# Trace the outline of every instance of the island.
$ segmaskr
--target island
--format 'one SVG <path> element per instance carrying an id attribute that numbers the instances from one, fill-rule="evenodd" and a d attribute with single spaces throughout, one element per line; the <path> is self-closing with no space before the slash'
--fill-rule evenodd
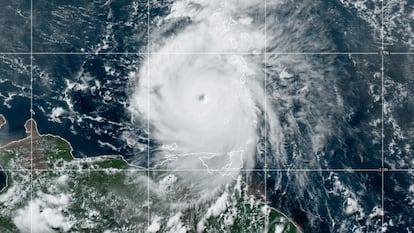
<path id="1" fill-rule="evenodd" d="M 6 121 L 4 115 L 0 114 L 0 130 L 5 123 L 6 125 Z"/>
<path id="2" fill-rule="evenodd" d="M 72 155 L 73 150 L 69 142 L 59 136 L 48 134 L 39 134 L 36 123 L 32 118 L 25 122 L 26 138 L 8 143 L 0 148 L 0 170 L 5 180 L 0 188 L 0 232 L 8 233 L 17 232 L 138 232 L 224 232 L 284 232 L 288 233 L 301 232 L 300 227 L 279 211 L 266 205 L 260 196 L 252 194 L 248 184 L 239 177 L 233 187 L 226 187 L 224 192 L 209 200 L 202 200 L 195 204 L 190 202 L 189 187 L 179 186 L 180 175 L 173 171 L 157 171 L 133 165 L 124 160 L 121 155 L 76 158 Z M 0 127 L 6 123 L 4 116 L 0 114 Z"/>

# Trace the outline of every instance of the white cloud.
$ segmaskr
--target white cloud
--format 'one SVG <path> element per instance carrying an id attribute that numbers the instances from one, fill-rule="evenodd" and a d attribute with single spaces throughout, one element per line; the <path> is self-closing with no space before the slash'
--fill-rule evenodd
<path id="1" fill-rule="evenodd" d="M 226 211 L 229 205 L 228 200 L 228 194 L 226 190 L 209 208 L 206 213 L 203 217 L 197 224 L 197 232 L 202 232 L 204 231 L 206 227 L 205 225 L 207 220 L 211 217 L 217 217 L 221 214 Z"/>
<path id="2" fill-rule="evenodd" d="M 187 233 L 185 225 L 181 222 L 180 217 L 181 219 L 182 214 L 183 213 L 179 212 L 176 214 L 168 220 L 166 227 L 168 229 L 168 233 Z"/>
<path id="3" fill-rule="evenodd" d="M 62 232 L 67 232 L 71 229 L 72 223 L 67 219 L 63 216 L 62 209 L 66 207 L 69 203 L 70 199 L 68 195 L 62 194 L 55 196 L 47 194 L 42 193 L 38 193 L 38 198 L 34 199 L 29 202 L 28 206 L 22 208 L 17 211 L 13 221 L 17 228 L 23 233 L 29 232 L 32 233 L 49 233 L 57 232 L 53 229 L 58 229 Z"/>
<path id="4" fill-rule="evenodd" d="M 264 50 L 264 27 L 262 19 L 255 18 L 257 11 L 264 11 L 262 1 L 254 0 L 232 1 L 174 1 L 170 15 L 161 23 L 167 24 L 184 17 L 191 17 L 192 23 L 170 37 L 154 35 L 154 51 L 158 51 L 151 56 L 150 62 L 143 62 L 139 72 L 129 74 L 135 89 L 129 100 L 129 110 L 135 120 L 147 122 L 148 117 L 154 127 L 151 136 L 166 145 L 175 145 L 173 150 L 165 148 L 151 158 L 159 166 L 177 169 L 198 168 L 208 168 L 211 173 L 202 173 L 182 178 L 201 187 L 215 189 L 232 181 L 237 176 L 240 168 L 253 168 L 255 159 L 259 109 L 264 107 L 263 72 L 261 60 L 256 57 L 235 54 L 223 56 L 214 54 L 216 52 L 252 52 Z M 212 172 L 216 169 L 232 169 L 232 172 L 224 173 Z M 195 51 L 213 54 L 188 54 Z"/>
<path id="5" fill-rule="evenodd" d="M 49 119 L 50 117 L 50 120 L 58 123 L 61 123 L 61 121 L 60 117 L 64 115 L 66 111 L 61 107 L 54 107 L 52 110 L 52 114 L 51 112 Z"/>
<path id="6" fill-rule="evenodd" d="M 155 216 L 152 221 L 151 225 L 148 228 L 148 232 L 151 233 L 155 233 L 159 231 L 161 227 L 160 222 L 162 219 L 161 217 L 157 216 Z"/>

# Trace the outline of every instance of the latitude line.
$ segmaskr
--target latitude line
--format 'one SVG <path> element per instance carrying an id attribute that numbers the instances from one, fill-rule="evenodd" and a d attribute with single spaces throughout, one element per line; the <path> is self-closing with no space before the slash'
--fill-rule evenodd
<path id="1" fill-rule="evenodd" d="M 34 52 L 30 53 L 26 52 L 0 52 L 0 55 L 86 55 L 93 55 L 97 56 L 102 55 L 126 55 L 124 56 L 133 55 L 267 55 L 327 55 L 378 55 L 378 51 L 374 52 L 313 52 L 265 52 L 267 51 L 261 52 L 219 52 L 221 51 L 213 52 L 156 52 L 152 52 L 100 52 L 99 53 L 93 52 Z M 394 54 L 414 54 L 414 52 L 412 53 L 395 52 Z"/>
<path id="2" fill-rule="evenodd" d="M 101 169 L 97 168 L 89 169 L 91 168 L 71 169 L 64 168 L 60 169 L 35 168 L 31 169 L 1 169 L 1 171 L 6 172 L 106 172 L 110 171 L 129 172 L 147 172 L 148 170 L 151 172 L 212 172 L 232 172 L 236 171 L 245 172 L 265 172 L 263 171 L 272 172 L 338 172 L 336 173 L 342 172 L 346 173 L 367 172 L 414 172 L 414 168 L 412 169 L 393 169 L 371 168 L 325 168 L 321 169 L 317 168 L 313 169 L 311 168 L 307 169 L 301 168 L 275 168 L 243 169 L 197 169 L 193 168 L 181 169 L 159 169 L 149 168 L 151 169 L 143 168 L 128 168 L 124 169 L 114 168 L 103 168 Z"/>
<path id="3" fill-rule="evenodd" d="M 391 55 L 414 55 L 414 52 L 392 52 Z"/>
<path id="4" fill-rule="evenodd" d="M 338 55 L 345 54 L 343 55 L 354 54 L 379 54 L 377 53 L 267 53 L 270 54 L 279 54 L 284 55 L 282 54 L 304 55 L 302 54 L 308 55 L 312 54 L 313 55 Z M 34 53 L 30 52 L 31 58 L 31 110 L 31 117 L 32 119 L 33 103 L 33 88 L 32 84 L 33 80 L 33 68 L 32 59 L 33 61 L 32 54 L 47 55 L 43 53 Z M 93 55 L 120 55 L 124 54 L 127 55 L 142 54 L 140 53 L 79 53 L 79 55 L 89 55 L 87 54 Z M 384 120 L 382 116 L 382 167 L 384 167 L 384 139 L 383 128 Z M 384 65 L 383 63 L 384 55 L 381 55 L 382 59 L 382 91 L 384 91 L 383 79 L 384 71 Z M 33 161 L 33 140 L 31 140 L 31 164 Z M 39 169 L 33 169 L 32 163 L 30 171 L 35 171 Z M 384 188 L 382 187 L 382 203 L 384 198 L 383 199 Z M 272 170 L 267 168 L 265 164 L 265 172 Z M 307 169 L 303 170 L 310 171 L 316 171 L 318 170 Z M 384 185 L 384 178 L 382 175 L 382 185 Z M 399 169 L 402 171 L 412 171 L 412 169 L 403 170 Z M 395 54 L 407 54 L 407 53 L 392 53 Z M 348 172 L 348 169 L 344 169 L 343 172 Z M 31 35 L 31 50 L 32 48 L 32 37 Z M 276 171 L 282 171 L 279 169 L 272 169 Z M 382 102 L 384 99 L 383 92 L 382 95 Z M 288 171 L 296 171 L 298 170 L 292 169 Z M 74 53 L 67 53 L 67 55 L 71 55 Z M 154 53 L 143 53 L 147 55 Z M 266 82 L 266 71 L 265 73 L 265 84 Z M 384 108 L 384 102 L 382 103 L 382 108 Z M 384 109 L 382 109 L 382 115 L 384 114 Z M 396 171 L 396 169 L 392 169 L 389 171 Z M 376 169 L 366 169 L 372 171 Z M 380 173 L 385 173 L 382 169 Z M 329 170 L 321 169 L 323 171 L 327 171 Z M 144 169 L 149 171 L 152 169 Z M 336 169 L 328 169 L 331 171 Z M 382 43 L 382 50 L 383 48 L 383 40 Z M 265 152 L 265 159 L 266 157 L 266 150 Z M 148 30 L 148 37 L 149 35 L 149 29 Z M 187 54 L 193 54 L 191 53 L 184 53 Z M 382 40 L 384 39 L 382 34 Z M 171 171 L 177 171 L 176 169 Z M 265 53 L 264 52 L 266 58 L 266 51 Z M 33 1 L 31 0 L 31 5 Z M 14 52 L 10 54 L 15 54 Z M 257 54 L 256 52 L 252 54 Z M 414 53 L 408 53 L 410 54 L 414 54 Z M 6 168 L 2 170 L 7 170 Z M 168 169 L 164 171 L 169 171 Z M 31 179 L 31 183 L 33 183 L 32 181 Z M 31 32 L 32 34 L 32 27 Z M 149 151 L 148 156 L 149 158 Z M 266 158 L 265 163 L 266 165 Z M 266 180 L 265 185 L 266 187 Z M 149 36 L 148 39 L 149 42 Z M 266 65 L 266 59 L 265 62 Z M 149 14 L 148 17 L 149 19 Z M 266 123 L 266 118 L 265 121 Z M 356 170 L 351 170 L 354 171 Z M 148 27 L 149 28 L 149 24 Z"/>

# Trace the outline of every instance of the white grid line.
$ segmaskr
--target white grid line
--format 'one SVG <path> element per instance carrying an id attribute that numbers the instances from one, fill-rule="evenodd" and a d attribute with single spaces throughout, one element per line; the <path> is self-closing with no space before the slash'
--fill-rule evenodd
<path id="1" fill-rule="evenodd" d="M 348 55 L 352 54 L 357 55 L 377 55 L 379 52 L 325 52 L 321 53 L 315 52 L 287 52 L 267 53 L 266 48 L 264 53 L 206 53 L 202 52 L 198 53 L 158 53 L 150 52 L 150 32 L 149 28 L 150 16 L 150 0 L 148 0 L 148 51 L 145 53 L 138 52 L 130 53 L 99 53 L 85 52 L 81 53 L 71 52 L 33 52 L 33 0 L 31 0 L 30 12 L 31 16 L 30 27 L 30 53 L 9 52 L 0 52 L 0 55 L 30 55 L 30 65 L 31 69 L 30 74 L 30 118 L 33 119 L 33 55 L 121 55 L 148 55 L 148 65 L 151 54 L 166 54 L 186 55 L 191 54 L 210 55 L 214 54 L 221 55 L 232 55 L 236 54 L 241 55 L 258 55 L 263 54 L 265 57 L 265 113 L 266 111 L 266 83 L 267 85 L 266 69 L 267 55 L 273 54 L 278 55 Z M 382 228 L 384 228 L 384 173 L 389 172 L 413 172 L 414 170 L 409 168 L 393 169 L 384 169 L 384 99 L 384 54 L 381 54 L 381 81 L 382 117 L 381 130 L 382 134 L 381 163 L 382 167 L 378 169 L 374 168 L 324 169 L 267 169 L 267 151 L 265 150 L 265 169 L 237 169 L 241 171 L 265 171 L 265 190 L 267 186 L 266 172 L 271 172 L 381 172 L 382 176 L 382 215 Z M 149 159 L 150 155 L 148 149 L 148 160 L 147 162 L 148 168 L 144 169 L 121 169 L 127 171 L 144 171 L 148 172 L 148 204 L 150 200 L 149 179 L 149 175 L 151 171 L 167 172 L 194 171 L 227 171 L 230 169 L 181 169 L 177 170 L 173 169 L 151 169 L 149 166 Z M 30 171 L 31 189 L 31 201 L 33 198 L 33 179 L 32 175 L 33 171 L 61 171 L 58 169 L 33 169 L 33 139 L 31 136 L 30 147 L 30 151 L 31 165 L 30 169 L 2 169 L 2 171 Z M 383 0 L 381 0 L 381 49 L 384 50 L 384 11 Z M 266 0 L 265 1 L 265 48 L 267 44 L 266 10 Z M 395 52 L 390 55 L 414 55 L 414 52 Z M 115 169 L 92 169 L 92 171 L 112 171 Z M 150 222 L 150 210 L 148 206 L 148 225 Z M 64 171 L 79 171 L 79 169 L 65 169 Z M 32 231 L 32 209 L 31 212 L 31 233 Z M 148 134 L 149 132 L 149 115 L 148 117 Z M 265 191 L 265 197 L 267 201 L 267 192 Z M 33 126 L 31 123 L 30 129 L 33 130 Z M 265 132 L 265 144 L 267 134 Z M 265 126 L 266 124 L 266 114 L 265 116 Z M 150 76 L 148 70 L 148 78 Z M 147 102 L 150 102 L 149 97 Z M 150 144 L 148 139 L 148 146 Z"/>
<path id="2" fill-rule="evenodd" d="M 35 52 L 31 53 L 25 52 L 0 52 L 0 55 L 97 55 L 95 56 L 104 55 L 126 55 L 124 56 L 133 55 L 140 55 L 145 56 L 154 54 L 155 55 L 266 55 L 264 54 L 271 55 L 379 55 L 378 51 L 372 52 L 334 52 L 336 51 L 328 52 L 268 52 L 263 52 L 164 52 L 105 52 L 101 52 L 97 53 L 93 52 Z M 401 53 L 397 52 L 391 54 L 414 54 L 414 53 Z"/>
<path id="3" fill-rule="evenodd" d="M 199 169 L 195 168 L 181 169 L 163 169 L 131 168 L 123 169 L 105 168 L 99 169 L 101 168 L 92 169 L 88 168 L 78 169 L 43 169 L 35 168 L 33 169 L 1 169 L 0 171 L 9 172 L 77 172 L 81 173 L 86 172 L 111 172 L 115 171 L 136 172 L 193 172 L 232 172 L 236 171 L 247 172 L 307 172 L 346 172 L 350 173 L 363 172 L 382 172 L 386 173 L 395 172 L 414 172 L 414 168 L 412 169 L 393 169 L 371 168 L 314 168 L 316 169 L 308 168 L 294 168 L 290 169 L 288 168 L 284 168 L 250 169 Z"/>
<path id="4" fill-rule="evenodd" d="M 264 150 L 264 170 L 265 168 L 264 174 L 265 188 L 264 186 L 265 198 L 265 204 L 268 205 L 269 201 L 268 202 L 267 189 L 267 174 L 268 170 L 267 165 L 267 0 L 264 0 L 264 6 L 265 10 L 264 15 L 264 28 L 265 26 L 264 33 L 264 65 L 264 79 L 265 77 L 264 84 L 264 121 L 265 123 L 264 128 L 265 126 L 264 139 L 265 143 Z M 265 217 L 265 232 L 269 232 L 269 215 L 267 211 L 266 210 Z"/>
<path id="5" fill-rule="evenodd" d="M 385 172 L 384 166 L 385 168 L 384 159 L 384 136 L 385 138 L 384 131 L 384 110 L 385 112 L 384 105 L 384 55 L 381 55 L 381 93 L 381 100 L 382 102 L 381 115 L 381 162 L 382 170 L 381 175 L 382 173 L 381 194 L 381 201 L 382 213 L 381 217 L 382 225 L 382 231 L 384 231 L 384 217 L 385 213 L 384 206 L 384 170 Z"/>
<path id="6" fill-rule="evenodd" d="M 381 207 L 382 211 L 381 218 L 381 231 L 385 233 L 384 222 L 384 217 L 385 213 L 384 204 L 384 170 L 385 172 L 384 165 L 384 112 L 384 53 L 381 53 L 381 106 L 381 159 L 381 168 L 382 166 L 381 173 Z M 384 9 L 383 0 L 381 0 L 381 49 L 383 52 L 384 48 Z"/>
<path id="7" fill-rule="evenodd" d="M 147 233 L 149 230 L 151 217 L 150 219 L 150 88 L 148 88 L 147 98 L 148 98 L 148 109 L 147 130 L 147 134 L 148 132 L 147 139 L 147 170 L 147 202 L 148 200 L 147 207 L 147 215 L 148 219 L 147 226 Z M 150 1 L 152 0 L 148 0 L 147 3 L 148 4 L 147 8 L 147 54 L 146 54 L 148 61 L 148 86 L 150 87 L 151 78 L 150 67 L 150 44 L 151 46 L 150 39 Z"/>
<path id="8" fill-rule="evenodd" d="M 414 55 L 414 52 L 393 52 L 391 53 L 389 54 L 391 55 Z"/>
<path id="9" fill-rule="evenodd" d="M 30 0 L 30 119 L 33 119 L 33 0 Z M 30 191 L 31 189 L 30 197 L 30 201 L 33 202 L 33 190 L 34 192 L 33 185 L 33 124 L 31 120 L 30 122 L 30 170 L 31 168 L 30 177 Z M 32 233 L 33 231 L 33 209 L 32 205 L 28 205 L 30 206 L 30 232 Z"/>

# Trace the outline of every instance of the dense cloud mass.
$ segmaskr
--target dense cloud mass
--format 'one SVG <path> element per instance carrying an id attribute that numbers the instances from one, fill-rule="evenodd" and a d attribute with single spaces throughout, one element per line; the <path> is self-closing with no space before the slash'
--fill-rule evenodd
<path id="1" fill-rule="evenodd" d="M 187 18 L 191 23 L 174 34 L 167 37 L 157 38 L 150 49 L 154 50 L 141 69 L 135 80 L 136 88 L 131 97 L 130 111 L 135 118 L 148 120 L 152 126 L 151 137 L 160 142 L 162 151 L 150 158 L 160 167 L 183 169 L 208 169 L 212 171 L 226 169 L 226 177 L 236 177 L 240 168 L 253 168 L 258 137 L 258 130 L 265 107 L 263 55 L 252 54 L 264 50 L 263 1 L 197 1 L 193 2 L 177 1 L 172 5 L 170 14 L 164 20 L 166 27 L 159 30 L 168 31 L 168 25 Z M 225 183 L 227 179 L 211 179 L 216 181 Z M 259 18 L 254 12 L 262 11 Z"/>

